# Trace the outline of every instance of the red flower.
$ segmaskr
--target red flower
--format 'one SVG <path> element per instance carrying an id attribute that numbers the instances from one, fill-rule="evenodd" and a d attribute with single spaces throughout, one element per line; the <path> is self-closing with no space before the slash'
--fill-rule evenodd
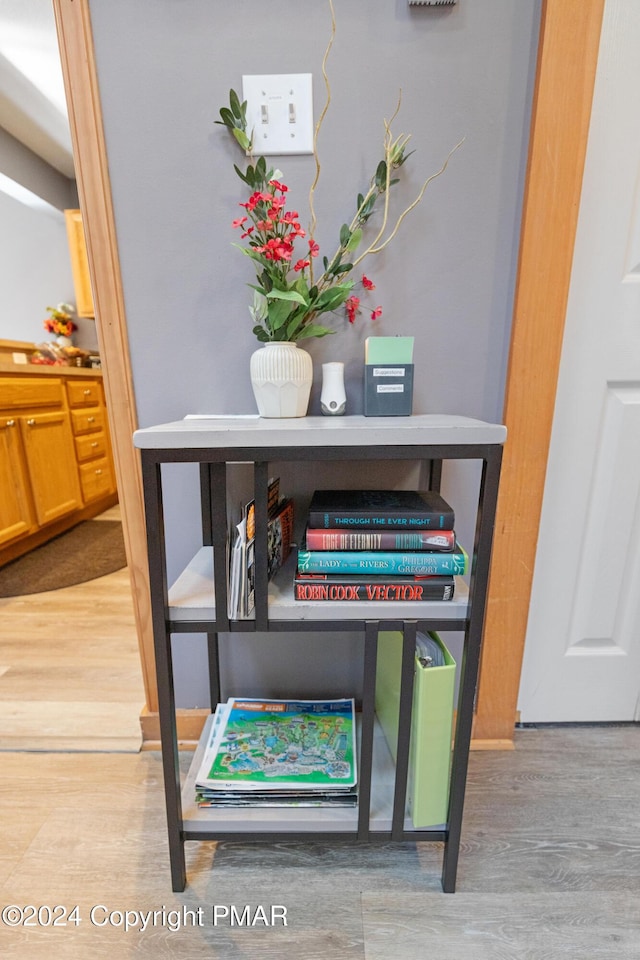
<path id="1" fill-rule="evenodd" d="M 378 307 L 374 309 L 371 313 L 371 319 L 372 321 L 378 319 L 382 314 L 382 308 L 383 307 L 379 306 Z"/>
<path id="2" fill-rule="evenodd" d="M 354 324 L 359 305 L 361 300 L 356 296 L 351 296 L 346 300 L 345 305 L 349 322 Z"/>
<path id="3" fill-rule="evenodd" d="M 250 212 L 254 210 L 257 205 L 261 202 L 268 201 L 272 201 L 272 195 L 268 193 L 264 193 L 257 191 L 252 194 L 247 203 L 240 203 L 239 205 L 245 208 Z"/>
<path id="4" fill-rule="evenodd" d="M 370 290 L 375 290 L 375 284 L 363 274 L 362 280 L 362 284 L 365 289 Z"/>
<path id="5" fill-rule="evenodd" d="M 274 179 L 269 181 L 269 185 L 282 192 L 283 193 L 288 191 L 288 187 L 285 185 Z"/>
<path id="6" fill-rule="evenodd" d="M 317 257 L 320 249 L 318 244 L 313 239 L 309 239 L 308 244 L 309 242 L 309 252 L 312 257 Z"/>
<path id="7" fill-rule="evenodd" d="M 232 221 L 232 227 L 235 228 L 242 226 L 247 220 L 248 218 L 245 216 L 241 217 Z"/>
<path id="8" fill-rule="evenodd" d="M 304 269 L 310 266 L 310 260 L 299 259 L 294 266 L 294 271 L 299 271 Z"/>
<path id="9" fill-rule="evenodd" d="M 280 238 L 276 237 L 268 240 L 266 244 L 256 248 L 257 252 L 263 253 L 266 259 L 277 261 L 282 260 L 290 260 L 293 252 L 293 244 L 285 238 Z"/>
<path id="10" fill-rule="evenodd" d="M 243 239 L 250 235 L 254 230 L 254 226 L 249 226 L 245 232 L 241 234 L 241 239 Z"/>

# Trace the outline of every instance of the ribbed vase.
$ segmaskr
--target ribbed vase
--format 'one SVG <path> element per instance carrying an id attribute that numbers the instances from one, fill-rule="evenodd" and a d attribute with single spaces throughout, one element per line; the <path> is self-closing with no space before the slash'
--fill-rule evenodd
<path id="1" fill-rule="evenodd" d="M 294 342 L 274 342 L 265 344 L 251 355 L 250 370 L 252 387 L 260 416 L 270 418 L 304 417 L 307 412 L 313 375 L 313 370 L 311 356 Z"/>

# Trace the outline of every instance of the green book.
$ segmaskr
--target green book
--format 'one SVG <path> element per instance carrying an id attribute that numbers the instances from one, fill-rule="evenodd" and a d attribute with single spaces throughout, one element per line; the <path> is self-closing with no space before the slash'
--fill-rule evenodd
<path id="1" fill-rule="evenodd" d="M 449 785 L 453 726 L 453 707 L 456 663 L 437 633 L 428 634 L 441 649 L 444 662 L 442 666 L 424 666 L 416 655 L 407 794 L 407 805 L 415 830 L 445 824 L 448 818 Z M 403 633 L 396 631 L 381 631 L 379 635 L 375 702 L 377 716 L 394 759 L 397 752 L 398 720 Z"/>

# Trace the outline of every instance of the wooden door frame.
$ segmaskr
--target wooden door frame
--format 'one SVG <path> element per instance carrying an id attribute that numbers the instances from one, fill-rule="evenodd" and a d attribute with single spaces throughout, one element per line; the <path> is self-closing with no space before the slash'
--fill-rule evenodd
<path id="1" fill-rule="evenodd" d="M 509 431 L 500 493 L 474 733 L 475 745 L 510 747 L 512 743 L 532 579 L 567 302 L 603 10 L 605 0 L 543 0 L 540 37 L 521 234 L 519 266 L 514 307 L 504 417 Z M 130 439 L 137 425 L 124 304 L 95 61 L 88 0 L 53 0 L 69 109 L 79 195 L 85 223 L 88 254 L 105 385 L 145 689 L 148 736 L 153 739 L 157 700 L 146 559 L 146 539 L 139 459 Z"/>

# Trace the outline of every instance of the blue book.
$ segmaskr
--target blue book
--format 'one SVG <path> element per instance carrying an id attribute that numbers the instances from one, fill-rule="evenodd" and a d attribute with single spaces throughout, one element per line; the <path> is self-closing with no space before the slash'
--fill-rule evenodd
<path id="1" fill-rule="evenodd" d="M 413 552 L 393 551 L 332 551 L 302 550 L 298 551 L 298 569 L 301 573 L 391 575 L 397 576 L 406 575 L 417 576 L 462 575 L 468 571 L 468 554 L 457 542 L 453 553 L 430 552 L 426 551 Z"/>

